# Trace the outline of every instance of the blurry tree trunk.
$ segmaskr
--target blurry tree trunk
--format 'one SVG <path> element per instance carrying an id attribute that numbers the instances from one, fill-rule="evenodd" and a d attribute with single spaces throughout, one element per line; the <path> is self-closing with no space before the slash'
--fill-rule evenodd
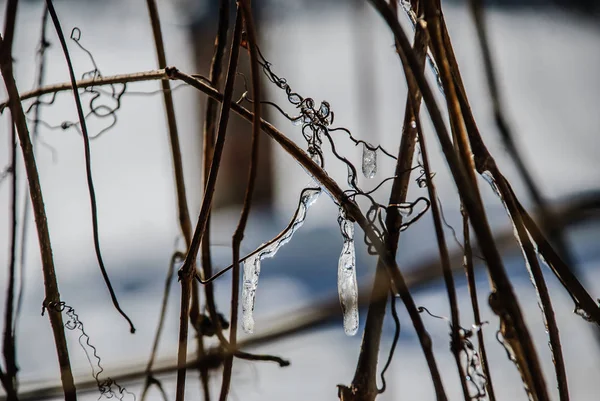
<path id="1" fill-rule="evenodd" d="M 221 164 L 214 202 L 216 208 L 225 207 L 242 203 L 246 187 L 250 158 L 251 133 L 252 125 L 233 113 L 229 121 L 227 138 Z M 217 16 L 210 12 L 208 16 L 191 27 L 191 35 L 196 71 L 207 76 L 214 49 L 214 43 L 217 26 Z M 273 193 L 272 153 L 270 141 L 260 141 L 258 173 L 253 199 L 254 206 L 267 207 L 272 203 Z M 246 77 L 248 89 L 245 88 L 243 76 L 238 75 L 235 86 L 234 101 L 238 100 L 247 89 L 250 98 L 253 98 L 251 85 L 249 57 L 246 51 L 241 51 L 238 72 Z M 199 102 L 199 130 L 198 135 L 202 136 L 202 128 L 206 111 L 206 98 L 202 97 Z M 264 108 L 263 118 L 269 120 L 268 108 Z M 256 26 L 260 31 L 260 22 Z M 201 148 L 198 154 L 202 154 Z"/>

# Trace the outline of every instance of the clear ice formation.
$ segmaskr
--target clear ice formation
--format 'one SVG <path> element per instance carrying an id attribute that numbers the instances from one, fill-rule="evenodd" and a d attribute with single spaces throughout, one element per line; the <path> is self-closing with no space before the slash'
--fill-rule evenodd
<path id="1" fill-rule="evenodd" d="M 369 179 L 374 178 L 377 172 L 377 151 L 374 149 L 370 149 L 371 145 L 363 144 L 362 163 L 362 171 L 364 176 Z"/>
<path id="2" fill-rule="evenodd" d="M 306 218 L 306 214 L 308 209 L 318 198 L 322 191 L 320 188 L 305 188 L 301 194 L 299 204 L 292 221 L 281 233 L 272 240 L 267 243 L 260 246 L 257 251 L 251 254 L 243 260 L 242 310 L 242 328 L 247 333 L 252 333 L 254 329 L 254 320 L 253 315 L 256 293 L 260 271 L 260 264 L 262 259 L 274 257 L 277 252 L 281 247 L 289 242 L 294 234 L 303 224 Z"/>
<path id="3" fill-rule="evenodd" d="M 347 219 L 343 208 L 340 208 L 338 221 L 343 238 L 343 246 L 338 265 L 338 292 L 343 315 L 343 324 L 345 333 L 350 336 L 355 335 L 358 329 L 359 320 L 358 309 L 358 291 L 355 266 L 356 262 L 354 240 L 354 229 L 353 222 Z"/>

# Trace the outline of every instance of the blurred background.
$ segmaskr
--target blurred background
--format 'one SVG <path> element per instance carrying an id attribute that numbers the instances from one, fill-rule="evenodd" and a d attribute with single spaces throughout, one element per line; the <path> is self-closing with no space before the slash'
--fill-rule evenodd
<path id="1" fill-rule="evenodd" d="M 92 141 L 92 167 L 97 196 L 102 254 L 121 305 L 133 320 L 138 331 L 134 336 L 112 306 L 94 255 L 82 139 L 75 129 L 62 130 L 61 123 L 77 119 L 72 96 L 63 92 L 51 106 L 44 106 L 36 151 L 62 300 L 75 308 L 101 358 L 107 377 L 147 363 L 156 326 L 170 254 L 184 246 L 179 229 L 171 158 L 159 82 L 129 84 L 116 114 L 117 124 Z M 598 1 L 499 0 L 486 2 L 487 29 L 506 112 L 529 170 L 552 205 L 564 205 L 594 193 L 600 188 L 599 173 L 600 38 Z M 357 137 L 397 154 L 407 87 L 389 30 L 367 2 L 351 1 L 253 1 L 258 21 L 261 53 L 300 95 L 330 102 L 337 126 L 347 127 Z M 323 327 L 254 349 L 291 359 L 289 367 L 235 360 L 231 394 L 232 400 L 287 399 L 337 399 L 337 384 L 349 384 L 354 374 L 366 310 L 362 310 L 359 334 L 349 338 L 343 332 L 341 314 Z M 256 333 L 262 332 L 301 308 L 318 307 L 320 301 L 337 297 L 337 263 L 342 245 L 335 205 L 324 195 L 309 211 L 305 225 L 274 259 L 264 260 L 256 301 Z M 103 76 L 156 69 L 156 56 L 145 2 L 140 0 L 55 1 L 65 34 L 79 26 L 82 45 L 91 52 Z M 50 326 L 40 314 L 44 293 L 35 227 L 31 218 L 26 228 L 24 302 L 17 334 L 21 389 L 31 390 L 58 383 L 58 372 Z M 465 1 L 442 1 L 446 19 L 473 110 L 486 143 L 523 203 L 533 206 L 495 126 L 475 29 Z M 259 185 L 242 249 L 245 255 L 281 231 L 293 216 L 301 189 L 311 182 L 300 166 L 263 136 Z M 185 72 L 207 75 L 216 31 L 216 1 L 176 0 L 159 2 L 168 63 Z M 246 177 L 250 125 L 234 117 L 230 124 L 212 227 L 214 270 L 229 266 L 231 236 L 237 223 Z M 600 347 L 591 325 L 572 313 L 573 302 L 551 274 L 546 275 L 561 331 L 572 400 L 597 400 Z M 178 87 L 174 93 L 192 221 L 196 220 L 201 198 L 202 128 L 206 97 L 189 87 Z M 387 375 L 388 390 L 377 399 L 434 399 L 433 387 L 415 332 L 399 301 L 402 327 L 398 348 Z M 504 258 L 535 341 L 553 399 L 558 395 L 544 327 L 520 252 L 512 241 L 505 249 Z M 15 73 L 20 92 L 32 89 L 35 84 L 43 1 L 20 1 L 14 49 Z M 480 269 L 478 284 L 486 341 L 497 399 L 527 399 L 518 373 L 495 338 L 497 323 L 487 305 L 487 278 Z M 600 295 L 600 225 L 591 218 L 568 228 L 568 240 L 592 297 Z M 397 262 L 408 277 L 439 259 L 428 214 L 401 235 Z M 437 186 L 447 222 L 460 234 L 461 220 L 457 195 L 429 123 L 422 112 Z M 449 345 L 448 323 L 423 315 L 450 399 L 460 399 L 461 391 Z M 177 345 L 180 286 L 174 281 L 159 356 L 163 364 L 174 364 Z M 416 302 L 438 315 L 449 316 L 447 297 L 440 276 L 411 288 Z M 45 83 L 68 82 L 68 71 L 53 28 L 49 27 Z M 481 188 L 495 233 L 505 233 L 510 227 L 502 205 L 483 180 Z M 376 260 L 368 256 L 357 227 L 357 268 L 359 289 L 370 288 Z M 90 366 L 74 332 L 67 332 L 76 378 L 90 379 Z M 302 146 L 301 129 L 265 106 L 269 121 Z M 218 311 L 229 315 L 230 274 L 215 282 Z M 456 276 L 464 328 L 472 324 L 467 287 L 462 274 Z M 71 41 L 69 46 L 77 76 L 94 68 L 89 56 Z M 282 92 L 263 77 L 264 96 L 293 113 Z M 9 218 L 0 217 L 0 261 L 8 260 Z M 385 323 L 379 365 L 386 359 L 395 328 L 389 316 Z M 377 179 L 362 183 L 369 189 L 393 173 L 394 163 L 381 157 Z M 337 148 L 359 165 L 361 148 L 341 137 Z M 0 216 L 8 216 L 10 193 L 9 178 L 0 182 Z M 329 157 L 328 173 L 345 185 L 345 166 Z M 188 371 L 188 396 L 200 398 L 200 385 L 196 371 Z M 95 135 L 111 124 L 112 119 L 89 119 L 89 130 Z M 0 143 L 10 143 L 9 119 L 5 112 L 0 123 Z M 24 171 L 20 164 L 20 214 L 26 194 Z M 174 399 L 175 382 L 173 374 L 164 379 L 167 394 Z M 426 190 L 412 183 L 408 199 L 426 196 Z M 142 381 L 120 383 L 139 396 Z M 0 153 L 0 169 L 9 163 L 8 145 Z M 390 184 L 377 193 L 378 201 L 387 201 Z M 218 392 L 221 372 L 213 371 L 213 388 Z M 399 15 L 406 32 L 413 32 L 407 17 Z M 98 392 L 90 391 L 82 399 L 98 399 Z M 447 231 L 448 244 L 455 252 L 458 248 Z M 244 53 L 240 70 L 249 71 Z M 6 288 L 6 274 L 1 274 L 0 288 Z M 161 399 L 153 389 L 149 399 Z"/>

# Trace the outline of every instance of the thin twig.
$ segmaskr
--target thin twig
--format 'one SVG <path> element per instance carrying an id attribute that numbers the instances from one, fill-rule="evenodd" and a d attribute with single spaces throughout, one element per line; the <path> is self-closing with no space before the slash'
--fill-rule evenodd
<path id="1" fill-rule="evenodd" d="M 9 274 L 8 279 L 8 289 L 6 294 L 4 331 L 3 340 L 3 350 L 6 372 L 6 376 L 2 372 L 2 382 L 9 399 L 17 400 L 17 373 L 15 335 L 13 330 L 14 310 L 14 295 L 15 271 L 17 216 L 17 170 L 15 118 L 13 114 L 11 121 L 10 149 L 12 172 L 11 198 L 10 211 L 11 216 L 10 241 L 10 256 L 8 270 Z M 14 36 L 17 8 L 17 1 L 7 1 L 6 16 L 4 31 L 4 42 L 1 51 L 3 57 L 7 57 L 12 65 L 12 48 Z"/>
<path id="2" fill-rule="evenodd" d="M 173 98 L 169 81 L 162 80 L 161 84 L 169 134 L 169 138 L 173 163 L 178 210 L 178 217 L 180 228 L 185 240 L 187 249 L 191 245 L 192 226 L 188 207 L 180 143 L 174 106 Z M 166 68 L 167 65 L 161 26 L 160 18 L 155 0 L 147 0 L 147 7 L 152 28 L 158 63 L 159 68 Z M 200 301 L 197 286 L 192 285 L 192 306 L 190 318 L 195 329 L 198 330 L 196 325 Z M 205 398 L 208 401 L 209 399 L 209 382 L 208 373 L 204 370 L 200 370 L 200 377 Z M 201 358 L 205 351 L 203 336 L 197 330 L 196 340 L 198 357 Z M 196 270 L 195 263 L 192 269 Z"/>
<path id="3" fill-rule="evenodd" d="M 477 129 L 466 98 L 448 35 L 443 23 L 443 32 L 441 36 L 445 39 L 445 43 L 454 72 L 453 79 L 459 87 L 458 96 L 468 133 L 475 155 L 475 164 L 478 171 L 483 174 L 490 174 L 500 195 L 505 203 L 516 230 L 516 236 L 519 241 L 528 264 L 530 273 L 538 296 L 550 338 L 550 345 L 553 355 L 561 399 L 568 399 L 568 393 L 566 377 L 559 336 L 548 292 L 534 250 L 517 209 L 517 202 L 510 186 L 497 168 L 494 160 L 485 147 Z M 521 343 L 515 343 L 511 333 L 504 330 L 503 335 L 508 345 L 513 351 L 513 356 L 521 373 L 528 392 L 534 397 L 547 397 L 547 394 L 539 394 L 536 382 L 542 380 L 540 371 L 531 370 L 526 365 L 524 350 Z"/>
<path id="4" fill-rule="evenodd" d="M 14 332 L 18 332 L 18 325 L 23 301 L 25 286 L 25 266 L 27 251 L 28 235 L 28 230 L 30 215 L 30 198 L 26 194 L 23 199 L 23 212 L 21 220 L 20 252 L 19 263 L 19 275 L 20 279 L 14 323 Z M 46 35 L 49 14 L 47 6 L 44 4 L 44 10 L 42 15 L 41 30 L 38 53 L 39 61 L 37 76 L 36 88 L 42 87 L 45 77 L 46 57 L 46 51 L 49 45 Z M 41 103 L 36 101 L 34 113 L 34 123 L 31 135 L 33 149 L 35 152 L 36 140 L 38 139 L 41 116 Z"/>
<path id="5" fill-rule="evenodd" d="M 219 0 L 219 15 L 217 31 L 213 56 L 211 63 L 209 75 L 209 81 L 212 87 L 219 89 L 222 78 L 223 60 L 225 52 L 229 25 L 230 0 Z M 202 170 L 203 182 L 207 181 L 209 176 L 216 135 L 218 108 L 219 103 L 212 98 L 207 98 L 206 110 L 203 129 L 203 161 Z M 210 248 L 210 216 L 208 217 L 206 232 L 202 242 L 202 270 L 204 278 L 212 275 L 212 264 Z M 205 288 L 208 303 L 208 298 L 213 298 L 212 291 L 213 287 L 207 285 Z"/>
<path id="6" fill-rule="evenodd" d="M 195 272 L 193 268 L 199 249 L 202 238 L 206 228 L 206 224 L 211 207 L 222 154 L 224 146 L 229 113 L 232 106 L 232 100 L 235 77 L 237 66 L 242 27 L 242 13 L 237 11 L 229 63 L 225 84 L 217 137 L 208 181 L 207 181 L 202 204 L 194 234 L 183 266 L 180 271 L 180 278 L 182 285 L 182 295 L 178 362 L 180 369 L 178 370 L 176 400 L 183 401 L 185 388 L 185 365 L 187 354 L 187 335 L 188 329 L 187 318 L 189 311 L 189 299 L 191 287 Z"/>
<path id="7" fill-rule="evenodd" d="M 174 274 L 176 262 L 184 260 L 185 254 L 181 252 L 176 252 L 172 255 L 166 277 L 159 320 L 157 327 L 149 360 L 146 367 L 146 382 L 142 391 L 141 401 L 144 401 L 151 384 L 156 384 L 152 379 L 151 381 L 153 367 L 155 362 L 157 352 L 164 324 L 169 295 L 170 295 L 171 283 Z"/>
<path id="8" fill-rule="evenodd" d="M 250 165 L 246 190 L 241 213 L 238 224 L 232 239 L 232 261 L 233 265 L 232 282 L 231 314 L 230 319 L 229 346 L 235 348 L 237 341 L 237 336 L 239 301 L 239 271 L 240 249 L 251 208 L 258 167 L 261 110 L 261 101 L 258 58 L 257 49 L 257 37 L 249 0 L 242 0 L 237 4 L 241 5 L 248 45 L 248 50 L 250 55 L 253 97 L 253 115 L 252 140 L 250 154 Z M 233 361 L 233 355 L 225 358 L 223 373 L 220 401 L 226 401 L 229 391 Z"/>
<path id="9" fill-rule="evenodd" d="M 10 45 L 5 46 L 4 40 L 0 38 L 0 68 L 9 98 L 9 106 L 17 131 L 22 150 L 37 229 L 41 255 L 46 297 L 44 301 L 44 306 L 60 302 L 60 298 L 54 265 L 48 227 L 38 172 L 24 112 L 19 100 L 19 92 L 15 82 L 12 67 L 12 61 Z M 53 308 L 49 308 L 48 313 L 53 332 L 60 368 L 60 372 L 65 401 L 75 401 L 77 397 L 70 363 L 61 313 Z M 17 0 L 9 0 L 7 4 L 7 11 L 13 6 L 15 11 Z M 6 17 L 14 20 L 16 13 L 7 12 Z"/>
<path id="10" fill-rule="evenodd" d="M 9 207 L 10 211 L 10 252 L 8 268 L 8 288 L 6 292 L 5 312 L 3 342 L 3 353 L 6 370 L 6 377 L 1 380 L 9 399 L 17 400 L 17 371 L 15 333 L 13 330 L 14 324 L 14 313 L 15 277 L 17 241 L 17 182 L 18 178 L 17 169 L 16 136 L 16 131 L 14 123 L 11 118 L 11 134 L 9 138 L 9 142 L 10 156 L 12 171 L 11 199 Z"/>
<path id="11" fill-rule="evenodd" d="M 209 74 L 209 83 L 218 90 L 221 85 L 224 58 L 227 42 L 227 35 L 229 28 L 230 0 L 219 0 L 219 16 L 213 54 Z M 209 178 L 216 138 L 219 106 L 218 102 L 211 98 L 207 100 L 203 131 L 202 183 L 206 184 Z M 202 276 L 207 277 L 212 276 L 212 259 L 210 246 L 211 214 L 209 209 L 205 231 L 201 245 Z M 214 286 L 210 283 L 204 286 L 204 290 L 209 318 L 217 334 L 222 335 L 221 319 L 217 311 L 214 296 Z M 192 317 L 200 314 L 193 304 L 191 312 Z M 206 401 L 210 400 L 209 388 L 204 389 Z M 193 290 L 198 291 L 198 284 L 194 279 Z"/>
<path id="12" fill-rule="evenodd" d="M 461 352 L 463 349 L 463 339 L 460 333 L 461 326 L 460 322 L 457 296 L 450 261 L 440 214 L 440 209 L 437 200 L 437 193 L 432 178 L 428 155 L 423 132 L 421 126 L 419 116 L 415 113 L 415 120 L 414 121 L 418 135 L 419 145 L 422 156 L 423 167 L 427 184 L 428 195 L 431 200 L 431 208 L 433 220 L 443 273 L 449 300 L 451 315 L 451 341 L 450 348 L 456 363 L 465 401 L 470 401 L 469 390 L 467 384 L 467 378 L 461 362 Z"/>
<path id="13" fill-rule="evenodd" d="M 76 81 L 76 88 L 83 89 L 95 86 L 101 86 L 114 84 L 138 82 L 165 79 L 167 78 L 164 69 L 140 72 L 103 77 L 98 77 Z M 69 82 L 62 83 L 40 87 L 33 90 L 20 93 L 19 98 L 21 101 L 42 96 L 47 94 L 51 94 L 73 90 L 73 84 Z M 4 100 L 0 105 L 0 111 L 3 111 L 8 105 L 8 100 Z"/>
<path id="14" fill-rule="evenodd" d="M 461 210 L 463 225 L 463 265 L 467 281 L 474 318 L 474 324 L 480 328 L 477 333 L 482 369 L 486 379 L 486 388 L 489 401 L 495 401 L 496 399 L 486 350 L 484 341 L 482 324 L 480 313 L 474 269 L 473 260 L 473 251 L 471 246 L 469 220 L 468 215 L 462 207 Z"/>
<path id="15" fill-rule="evenodd" d="M 545 326 L 549 336 L 550 342 L 549 343 L 555 368 L 555 372 L 557 379 L 560 399 L 564 401 L 568 401 L 569 397 L 566 372 L 559 331 L 550 297 L 535 250 L 525 226 L 520 212 L 514 198 L 512 189 L 504 177 L 500 175 L 500 180 L 495 182 L 505 204 L 516 231 L 516 236 L 522 250 L 531 279 L 533 285 L 537 295 Z"/>
<path id="16" fill-rule="evenodd" d="M 129 324 L 131 334 L 135 333 L 135 328 L 132 321 L 121 308 L 107 273 L 103 260 L 100 248 L 97 206 L 91 168 L 91 157 L 90 142 L 84 115 L 77 87 L 75 75 L 64 35 L 56 12 L 53 5 L 52 0 L 46 0 L 47 7 L 63 50 L 69 72 L 74 97 L 79 119 L 81 132 L 83 137 L 85 161 L 87 185 L 89 193 L 92 218 L 94 247 L 98 263 L 105 283 L 109 291 L 112 302 L 115 308 L 126 320 Z"/>

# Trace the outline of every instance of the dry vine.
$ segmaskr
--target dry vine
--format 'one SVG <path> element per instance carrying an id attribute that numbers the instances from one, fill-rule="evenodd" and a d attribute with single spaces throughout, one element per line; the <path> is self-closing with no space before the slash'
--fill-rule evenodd
<path id="1" fill-rule="evenodd" d="M 141 397 L 143 401 L 153 385 L 168 399 L 161 377 L 176 371 L 176 401 L 185 400 L 187 369 L 198 370 L 204 399 L 211 400 L 209 372 L 222 369 L 220 401 L 229 397 L 235 358 L 289 365 L 282 357 L 247 353 L 245 349 L 323 325 L 342 309 L 346 334 L 357 334 L 360 306 L 368 311 L 355 373 L 350 385 L 338 385 L 340 400 L 373 400 L 386 389 L 385 375 L 394 356 L 400 331 L 396 302 L 399 298 L 407 311 L 422 348 L 437 400 L 448 399 L 422 312 L 449 322 L 449 348 L 454 358 L 464 399 L 496 399 L 482 330 L 497 330 L 498 337 L 520 374 L 527 394 L 532 400 L 549 400 L 548 390 L 530 332 L 501 257 L 501 240 L 491 232 L 476 175 L 481 173 L 504 204 L 538 297 L 549 339 L 561 401 L 570 399 L 558 326 L 539 260 L 548 265 L 574 301 L 576 314 L 600 326 L 600 308 L 574 274 L 562 227 L 576 220 L 577 214 L 551 212 L 524 164 L 503 114 L 479 0 L 470 2 L 479 37 L 497 125 L 539 211 L 535 221 L 523 206 L 487 149 L 472 114 L 439 0 L 370 1 L 392 32 L 408 86 L 403 125 L 397 154 L 355 137 L 349 128 L 334 126 L 334 105 L 299 94 L 276 70 L 261 51 L 250 0 L 219 1 L 219 19 L 209 77 L 185 73 L 167 64 L 158 8 L 155 0 L 147 0 L 159 70 L 103 77 L 90 51 L 82 43 L 81 28 L 72 29 L 70 40 L 88 56 L 95 68 L 77 80 L 59 16 L 51 0 L 47 0 L 43 19 L 37 86 L 33 91 L 19 92 L 13 74 L 12 46 L 18 1 L 7 1 L 5 29 L 0 42 L 0 67 L 9 98 L 0 105 L 0 111 L 11 110 L 10 164 L 0 172 L 0 184 L 11 176 L 11 235 L 3 345 L 4 370 L 0 368 L 0 380 L 8 400 L 43 398 L 57 389 L 41 389 L 33 393 L 19 393 L 16 330 L 23 288 L 16 288 L 17 262 L 17 138 L 21 148 L 40 246 L 45 289 L 44 311 L 48 312 L 55 342 L 65 400 L 77 399 L 64 328 L 80 332 L 79 341 L 91 365 L 93 380 L 79 382 L 79 392 L 95 384 L 101 396 L 123 398 L 132 394 L 119 384 L 145 379 Z M 91 165 L 91 141 L 115 126 L 123 96 L 134 93 L 127 86 L 139 81 L 160 81 L 172 158 L 180 230 L 185 240 L 185 250 L 174 252 L 166 277 L 159 322 L 147 366 L 104 380 L 98 377 L 104 370 L 76 311 L 60 298 L 34 148 L 39 125 L 52 129 L 76 129 L 83 141 L 96 257 L 114 306 L 135 332 L 134 325 L 120 307 L 101 256 L 98 214 Z M 339 208 L 337 219 L 344 242 L 338 267 L 338 299 L 319 305 L 319 310 L 299 311 L 295 321 L 240 342 L 238 338 L 239 304 L 242 310 L 241 327 L 248 332 L 254 331 L 253 313 L 261 260 L 273 257 L 302 226 L 311 206 L 324 193 Z M 305 170 L 311 182 L 299 194 L 298 206 L 288 225 L 280 233 L 243 257 L 240 251 L 251 209 L 259 158 L 259 144 L 267 135 Z M 239 220 L 232 238 L 232 265 L 214 273 L 212 266 L 209 231 L 214 195 L 232 111 L 253 124 L 247 185 Z M 203 130 L 203 198 L 195 227 L 190 216 L 171 80 L 196 89 L 208 97 Z M 463 218 L 462 245 L 444 217 L 436 188 L 420 116 L 422 101 L 428 111 L 460 197 Z M 431 211 L 440 261 L 420 276 L 403 274 L 395 258 L 401 233 Z M 168 300 L 176 267 L 181 285 L 179 339 L 176 365 L 158 366 L 156 353 L 164 326 Z M 66 61 L 71 82 L 43 86 L 48 17 L 53 24 Z M 410 289 L 442 274 L 450 306 L 450 318 L 439 317 L 415 302 Z M 371 291 L 357 288 L 354 223 L 361 228 L 366 251 L 378 257 Z M 79 121 L 50 126 L 40 118 L 40 108 L 52 106 L 57 96 L 68 90 L 74 97 Z M 340 150 L 342 140 L 362 147 L 362 174 L 368 179 L 376 177 L 378 156 L 396 161 L 394 175 L 380 179 L 372 189 L 366 190 L 354 161 Z M 482 254 L 490 281 L 489 303 L 498 320 L 487 324 L 481 320 L 474 275 L 476 251 Z M 462 327 L 454 276 L 464 263 L 474 320 L 471 331 Z M 231 315 L 228 322 L 217 310 L 212 282 L 232 270 L 231 292 Z M 379 351 L 388 300 L 395 323 L 395 333 L 386 363 L 379 373 L 382 387 L 377 386 Z M 271 107 L 301 129 L 301 141 L 294 141 L 262 117 L 265 107 Z M 445 98 L 444 110 L 436 101 L 425 73 L 428 63 Z M 286 105 L 267 100 L 260 84 L 269 83 L 286 95 Z M 325 162 L 344 165 L 348 171 L 346 183 L 336 182 L 328 173 Z M 91 117 L 107 119 L 109 125 L 92 137 L 85 121 Z M 413 179 L 428 195 L 409 199 L 408 188 L 414 169 L 420 174 Z M 450 228 L 462 251 L 453 256 L 446 245 L 445 226 Z M 413 46 L 398 21 L 400 11 L 408 17 L 414 28 Z M 251 76 L 239 74 L 239 55 L 245 49 L 249 53 Z M 388 203 L 377 202 L 375 195 L 392 183 Z M 190 358 L 188 341 L 190 323 L 196 335 L 194 356 Z M 242 80 L 246 90 L 236 102 L 234 95 L 235 80 Z M 25 248 L 26 215 L 22 217 L 21 247 Z M 113 108 L 97 102 L 106 95 L 116 103 Z M 577 210 L 597 209 L 597 197 Z M 215 335 L 219 344 L 209 348 L 204 341 Z M 206 314 L 202 313 L 200 285 L 204 289 Z M 471 228 L 477 240 L 477 251 L 471 246 Z M 230 11 L 235 10 L 233 26 L 229 27 Z M 358 199 L 365 200 L 369 207 L 359 208 Z M 447 128 L 442 109 L 448 113 L 450 124 Z M 83 96 L 91 97 L 85 113 Z M 27 109 L 22 106 L 28 99 L 36 99 Z M 244 274 L 240 290 L 240 266 Z"/>

